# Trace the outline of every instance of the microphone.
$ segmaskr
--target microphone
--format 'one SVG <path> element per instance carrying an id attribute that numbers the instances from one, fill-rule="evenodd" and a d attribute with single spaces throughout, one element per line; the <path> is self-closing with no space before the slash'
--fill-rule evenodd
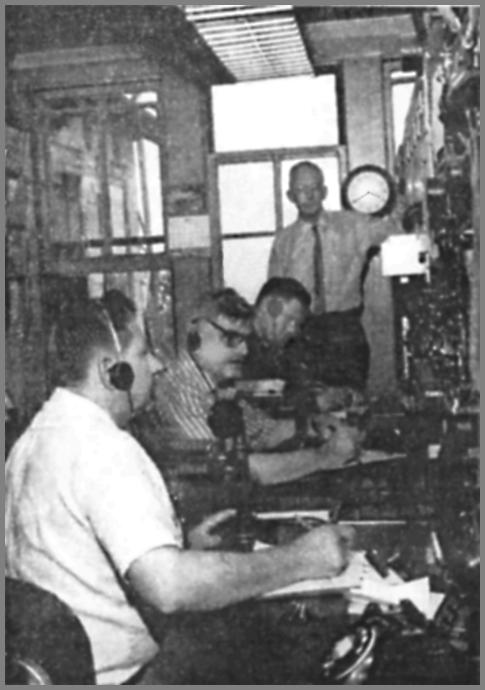
<path id="1" fill-rule="evenodd" d="M 217 399 L 213 405 L 208 416 L 208 423 L 211 430 L 216 438 L 221 439 L 234 438 L 240 436 L 244 436 L 245 431 L 243 414 L 241 408 L 235 400 L 221 399 Z"/>

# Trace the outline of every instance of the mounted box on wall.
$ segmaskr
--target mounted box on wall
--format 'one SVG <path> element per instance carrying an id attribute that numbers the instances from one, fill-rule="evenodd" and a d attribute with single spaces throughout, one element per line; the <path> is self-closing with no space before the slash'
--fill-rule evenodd
<path id="1" fill-rule="evenodd" d="M 186 216 L 169 217 L 169 245 L 172 250 L 176 250 L 200 248 L 210 248 L 210 227 L 208 215 L 188 215 Z"/>
<path id="2" fill-rule="evenodd" d="M 431 246 L 428 234 L 408 234 L 406 235 L 392 235 L 383 242 L 381 246 L 382 272 L 383 276 L 393 276 L 417 274 L 425 274 L 429 273 L 430 251 Z"/>

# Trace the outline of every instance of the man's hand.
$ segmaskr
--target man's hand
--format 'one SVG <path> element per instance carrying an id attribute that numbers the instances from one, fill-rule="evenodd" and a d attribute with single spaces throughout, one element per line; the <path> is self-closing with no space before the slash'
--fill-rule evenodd
<path id="1" fill-rule="evenodd" d="M 223 523 L 236 515 L 236 509 L 226 509 L 212 515 L 205 519 L 198 525 L 188 532 L 188 538 L 189 548 L 196 550 L 205 550 L 217 548 L 223 539 L 220 535 L 210 533 Z"/>
<path id="2" fill-rule="evenodd" d="M 305 578 L 333 577 L 341 573 L 348 566 L 354 535 L 354 530 L 348 526 L 326 525 L 312 530 L 296 540 L 293 545 L 298 551 L 298 556 L 301 560 Z"/>
<path id="3" fill-rule="evenodd" d="M 359 391 L 347 386 L 324 386 L 315 393 L 315 402 L 317 407 L 320 412 L 325 413 L 341 410 L 352 409 L 364 405 L 365 401 L 364 395 Z"/>
<path id="4" fill-rule="evenodd" d="M 311 429 L 321 441 L 328 441 L 331 439 L 337 428 L 343 425 L 342 420 L 335 415 L 330 413 L 313 413 L 310 418 L 310 425 Z"/>
<path id="5" fill-rule="evenodd" d="M 319 458 L 321 469 L 337 469 L 346 465 L 353 459 L 357 459 L 360 453 L 361 445 L 364 438 L 364 433 L 356 427 L 341 423 L 332 424 L 327 426 L 325 434 L 326 442 L 321 448 L 316 450 L 319 454 Z"/>

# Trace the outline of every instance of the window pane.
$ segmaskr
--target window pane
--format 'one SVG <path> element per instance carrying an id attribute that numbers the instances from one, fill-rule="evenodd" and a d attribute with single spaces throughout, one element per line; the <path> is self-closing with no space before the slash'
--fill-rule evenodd
<path id="1" fill-rule="evenodd" d="M 410 106 L 411 100 L 415 85 L 415 81 L 395 84 L 392 85 L 392 97 L 394 146 L 396 152 L 403 141 L 405 121 Z"/>
<path id="2" fill-rule="evenodd" d="M 331 74 L 314 77 L 297 77 L 246 82 L 228 85 L 213 86 L 212 91 L 215 151 L 248 150 L 328 145 L 337 145 L 339 141 L 335 76 Z"/>
<path id="3" fill-rule="evenodd" d="M 218 170 L 219 195 L 220 203 L 220 218 L 222 234 L 248 233 L 275 230 L 275 219 L 273 177 L 272 163 L 261 162 L 263 163 L 249 163 L 230 165 L 221 165 Z"/>
<path id="4" fill-rule="evenodd" d="M 223 241 L 223 256 L 224 284 L 235 289 L 250 302 L 254 301 L 261 287 L 266 280 L 270 249 L 273 241 L 273 237 L 259 237 L 243 239 L 227 239 Z"/>
<path id="5" fill-rule="evenodd" d="M 111 225 L 113 233 L 113 237 L 124 237 L 126 234 L 124 219 L 124 198 L 123 189 L 120 184 L 112 183 L 109 186 L 110 207 L 111 217 Z M 116 253 L 124 253 L 124 248 L 113 248 L 116 249 L 122 249 L 122 252 L 113 252 Z"/>
<path id="6" fill-rule="evenodd" d="M 340 189 L 340 179 L 339 160 L 336 154 L 333 156 L 314 158 L 308 157 L 303 160 L 309 160 L 319 166 L 323 173 L 328 191 L 327 196 L 324 202 L 324 207 L 328 210 L 338 210 L 341 208 Z M 289 184 L 289 172 L 291 167 L 303 159 L 287 159 L 282 162 L 282 186 L 283 222 L 285 226 L 296 219 L 297 213 L 296 207 L 287 198 L 286 194 Z"/>
<path id="7" fill-rule="evenodd" d="M 144 230 L 141 234 L 158 235 L 164 235 L 163 218 L 162 198 L 159 145 L 147 139 L 143 139 L 138 142 L 134 142 L 133 147 L 135 166 L 135 179 L 137 198 L 137 213 L 143 224 Z M 146 184 L 147 206 L 145 213 L 143 197 L 143 184 Z"/>

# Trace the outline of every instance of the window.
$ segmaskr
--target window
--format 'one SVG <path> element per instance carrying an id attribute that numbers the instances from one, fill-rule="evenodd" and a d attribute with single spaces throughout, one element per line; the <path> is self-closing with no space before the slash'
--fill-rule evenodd
<path id="1" fill-rule="evenodd" d="M 404 130 L 406 117 L 409 109 L 416 81 L 417 76 L 416 72 L 406 72 L 398 70 L 391 71 L 391 89 L 392 111 L 392 125 L 393 152 L 396 153 L 403 140 Z"/>
<path id="2" fill-rule="evenodd" d="M 298 77 L 249 82 L 213 87 L 212 92 L 215 150 L 219 152 L 337 145 L 339 141 L 336 87 L 336 78 L 333 73 L 316 77 Z"/>
<path id="3" fill-rule="evenodd" d="M 321 147 L 307 149 L 283 150 L 246 154 L 243 161 L 238 153 L 215 155 L 212 160 L 212 174 L 216 176 L 217 202 L 217 222 L 221 246 L 222 280 L 225 285 L 235 288 L 249 301 L 253 301 L 266 278 L 270 250 L 276 229 L 292 222 L 296 216 L 295 208 L 286 197 L 290 167 L 302 160 L 310 160 L 319 166 L 324 174 L 329 193 L 324 206 L 331 210 L 338 210 L 340 206 L 340 185 L 346 169 L 345 152 L 340 147 Z"/>
<path id="4" fill-rule="evenodd" d="M 136 195 L 137 222 L 139 229 L 138 235 L 153 236 L 163 236 L 164 232 L 163 223 L 163 213 L 161 188 L 160 155 L 159 146 L 148 139 L 139 139 L 133 143 Z"/>
<path id="5" fill-rule="evenodd" d="M 337 145 L 340 141 L 335 73 L 316 77 L 297 77 L 212 87 L 215 153 L 210 166 L 217 198 L 213 200 L 220 246 L 215 268 L 221 276 L 221 282 L 236 289 L 249 301 L 253 301 L 266 278 L 269 255 L 275 231 L 295 219 L 295 208 L 286 198 L 289 168 L 300 160 L 311 160 L 322 168 L 329 191 L 325 206 L 330 209 L 340 209 L 340 182 L 346 171 L 345 150 Z"/>

